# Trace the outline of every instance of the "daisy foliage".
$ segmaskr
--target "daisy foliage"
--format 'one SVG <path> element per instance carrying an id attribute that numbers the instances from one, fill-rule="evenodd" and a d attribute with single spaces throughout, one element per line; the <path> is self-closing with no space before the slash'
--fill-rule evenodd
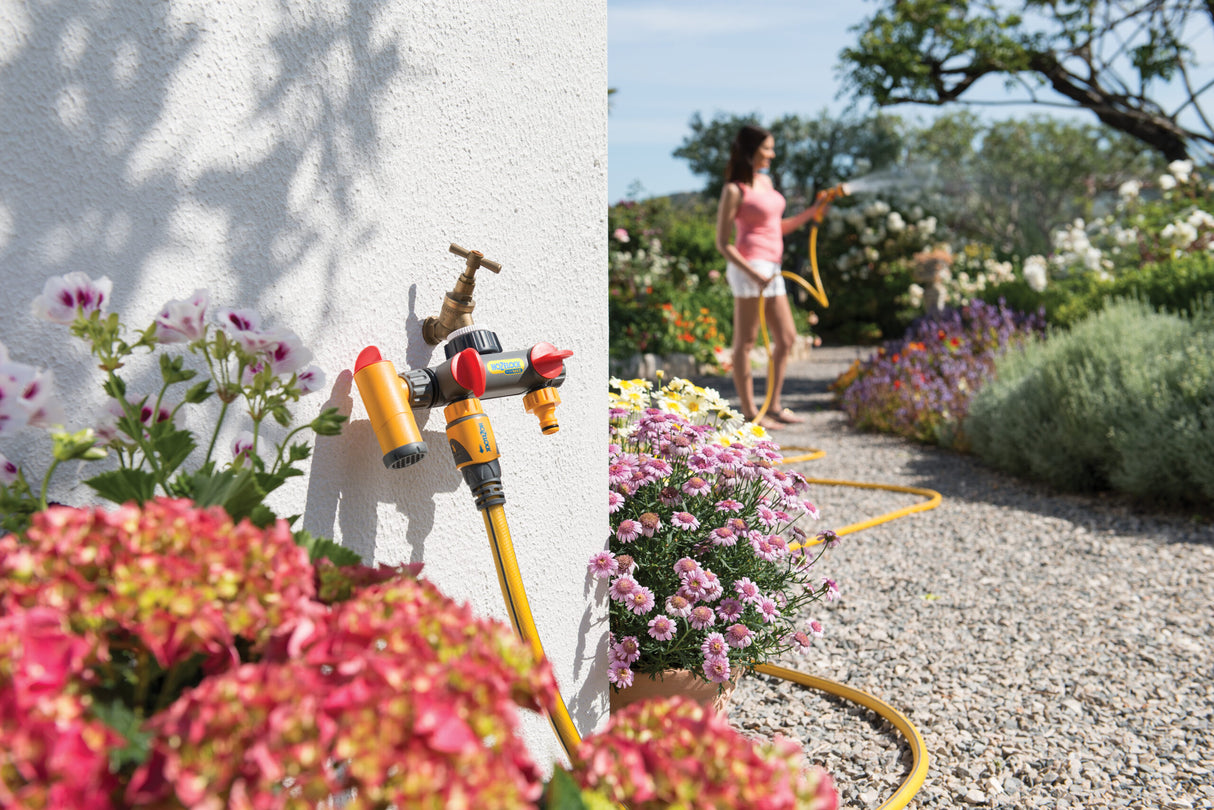
<path id="1" fill-rule="evenodd" d="M 587 565 L 591 576 L 608 582 L 611 631 L 609 679 L 618 690 L 629 687 L 637 675 L 684 668 L 711 682 L 725 683 L 740 671 L 792 650 L 807 651 L 821 626 L 805 617 L 808 604 L 838 595 L 836 583 L 817 575 L 815 565 L 825 549 L 837 540 L 832 532 L 811 533 L 800 524 L 819 519 L 804 476 L 781 468 L 782 455 L 761 428 L 744 422 L 715 392 L 677 378 L 657 389 L 643 380 L 611 381 L 609 468 L 610 535 L 608 549 L 594 554 Z"/>

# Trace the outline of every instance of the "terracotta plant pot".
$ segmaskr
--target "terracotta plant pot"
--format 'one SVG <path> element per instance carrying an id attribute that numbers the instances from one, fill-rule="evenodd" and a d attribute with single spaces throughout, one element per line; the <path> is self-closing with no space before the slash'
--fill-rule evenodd
<path id="1" fill-rule="evenodd" d="M 743 671 L 740 667 L 728 682 L 722 684 L 710 683 L 689 670 L 668 670 L 656 675 L 637 673 L 632 686 L 622 690 L 610 689 L 610 708 L 613 713 L 631 704 L 645 699 L 678 696 L 683 696 L 721 713 L 726 713 L 728 703 Z"/>

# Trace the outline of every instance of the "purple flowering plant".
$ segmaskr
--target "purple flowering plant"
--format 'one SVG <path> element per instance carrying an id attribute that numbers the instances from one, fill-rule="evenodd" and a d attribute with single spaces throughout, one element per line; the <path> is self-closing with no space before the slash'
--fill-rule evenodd
<path id="1" fill-rule="evenodd" d="M 1044 333 L 1044 314 L 1024 314 L 1011 310 L 1001 301 L 994 305 L 976 299 L 967 304 L 916 320 L 900 340 L 888 342 L 866 361 L 859 361 L 832 384 L 851 423 L 863 429 L 892 433 L 926 443 L 964 447 L 964 437 L 958 433 L 974 394 L 993 376 L 996 359 L 1009 349 Z"/>
<path id="2" fill-rule="evenodd" d="M 0 439 L 32 426 L 50 430 L 53 458 L 38 487 L 30 485 L 21 466 L 0 455 L 0 528 L 18 532 L 27 526 L 30 514 L 48 507 L 48 485 L 57 467 L 69 461 L 117 459 L 117 465 L 84 480 L 97 495 L 114 503 L 145 502 L 156 496 L 187 497 L 202 506 L 221 505 L 236 520 L 247 517 L 263 527 L 275 518 L 263 500 L 289 478 L 303 473 L 296 465 L 310 455 L 310 444 L 296 439 L 306 429 L 320 435 L 337 435 L 345 418 L 334 407 L 325 408 L 310 422 L 292 428 L 291 405 L 323 385 L 323 375 L 298 337 L 288 329 L 264 325 L 256 311 L 212 306 L 208 291 L 196 290 L 188 299 L 169 301 L 145 329 L 131 334 L 116 313 L 108 312 L 113 282 L 77 272 L 49 279 L 31 306 L 35 317 L 69 327 L 71 334 L 85 343 L 104 375 L 102 386 L 108 398 L 102 413 L 83 429 L 68 431 L 63 405 L 54 398 L 52 373 L 13 360 L 0 344 Z M 222 430 L 237 413 L 246 425 L 226 455 L 215 447 Z M 283 427 L 281 438 L 270 440 L 267 419 Z M 154 355 L 159 374 L 149 374 L 147 355 Z M 191 425 L 204 425 L 197 438 Z"/>
<path id="3" fill-rule="evenodd" d="M 815 566 L 825 549 L 838 541 L 833 532 L 808 533 L 799 523 L 818 519 L 818 511 L 807 496 L 809 485 L 801 474 L 780 468 L 782 457 L 776 444 L 753 433 L 719 425 L 731 415 L 713 392 L 677 378 L 656 392 L 643 381 L 613 382 L 621 393 L 611 395 L 609 459 L 609 504 L 611 532 L 608 549 L 593 555 L 588 564 L 590 576 L 607 581 L 611 632 L 609 680 L 618 690 L 631 686 L 636 675 L 683 669 L 713 683 L 727 683 L 741 671 L 792 650 L 807 652 L 814 637 L 822 635 L 822 624 L 805 616 L 809 603 L 838 596 L 836 583 L 817 575 Z M 695 401 L 694 416 L 687 415 L 686 401 Z"/>

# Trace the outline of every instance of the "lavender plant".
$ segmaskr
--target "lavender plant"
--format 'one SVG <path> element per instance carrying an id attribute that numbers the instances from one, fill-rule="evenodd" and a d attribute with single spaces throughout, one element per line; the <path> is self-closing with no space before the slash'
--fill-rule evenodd
<path id="1" fill-rule="evenodd" d="M 868 360 L 857 364 L 837 380 L 834 387 L 851 422 L 860 428 L 897 434 L 923 442 L 953 445 L 963 441 L 956 432 L 974 395 L 993 375 L 996 358 L 1012 347 L 1044 332 L 1044 314 L 1025 315 L 1008 309 L 1002 302 L 994 305 L 975 300 L 961 307 L 915 321 L 902 339 L 885 344 Z"/>

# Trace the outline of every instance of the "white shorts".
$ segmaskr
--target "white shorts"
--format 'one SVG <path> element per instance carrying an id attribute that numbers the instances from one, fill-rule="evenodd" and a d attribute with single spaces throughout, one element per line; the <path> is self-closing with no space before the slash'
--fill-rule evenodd
<path id="1" fill-rule="evenodd" d="M 760 290 L 753 279 L 737 265 L 731 262 L 727 264 L 727 279 L 734 296 L 740 298 L 752 298 L 763 297 L 773 297 L 786 295 L 785 279 L 780 274 L 780 264 L 763 260 L 750 260 L 749 263 L 754 270 L 768 278 L 775 278 Z"/>

